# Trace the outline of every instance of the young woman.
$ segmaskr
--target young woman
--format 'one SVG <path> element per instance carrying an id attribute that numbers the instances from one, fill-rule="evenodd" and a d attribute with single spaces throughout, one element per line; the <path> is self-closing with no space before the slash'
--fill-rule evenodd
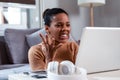
<path id="1" fill-rule="evenodd" d="M 51 61 L 56 61 L 60 62 L 66 60 L 68 60 L 74 63 L 75 63 L 76 57 L 78 50 L 78 45 L 74 42 L 70 42 L 69 40 L 69 36 L 71 29 L 70 24 L 69 17 L 67 12 L 60 8 L 54 8 L 50 9 L 46 9 L 44 13 L 43 12 L 43 17 L 45 26 L 46 34 L 47 32 L 46 36 L 43 36 L 41 33 L 40 36 L 42 39 L 42 43 L 39 44 L 31 47 L 29 51 L 29 56 L 28 54 L 29 60 L 29 61 L 31 68 L 33 71 L 46 70 L 47 66 L 47 64 Z"/>

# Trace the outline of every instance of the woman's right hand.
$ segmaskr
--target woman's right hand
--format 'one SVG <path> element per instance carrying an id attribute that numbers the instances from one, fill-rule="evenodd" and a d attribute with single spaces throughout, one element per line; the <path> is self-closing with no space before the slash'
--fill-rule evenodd
<path id="1" fill-rule="evenodd" d="M 55 45 L 55 38 L 53 36 L 46 34 L 45 38 L 41 33 L 40 36 L 45 46 L 46 50 L 45 52 L 47 52 L 45 54 L 46 58 L 48 61 L 52 61 L 54 55 L 57 48 L 61 46 L 62 44 Z"/>

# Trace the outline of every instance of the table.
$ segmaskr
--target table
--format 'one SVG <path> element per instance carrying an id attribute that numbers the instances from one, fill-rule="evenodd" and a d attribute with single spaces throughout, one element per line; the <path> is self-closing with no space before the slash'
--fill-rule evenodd
<path id="1" fill-rule="evenodd" d="M 120 77 L 94 77 L 93 80 L 120 80 Z"/>
<path id="2" fill-rule="evenodd" d="M 91 74 L 87 76 L 88 78 L 88 80 L 120 80 L 120 70 L 116 71 L 101 73 Z M 42 79 L 38 78 L 40 79 L 32 78 L 31 76 L 20 73 L 21 74 L 12 74 L 8 76 L 8 80 L 49 80 L 46 78 L 40 78 Z"/>
<path id="3" fill-rule="evenodd" d="M 114 71 L 102 72 L 103 73 L 90 74 L 87 76 L 90 78 L 94 78 L 96 80 L 120 80 L 120 70 L 112 70 Z"/>
<path id="4" fill-rule="evenodd" d="M 13 75 L 9 75 L 8 80 L 49 80 L 47 78 L 43 78 L 39 79 L 33 78 L 29 76 L 22 74 L 11 74 Z M 120 77 L 92 77 L 90 78 L 89 76 L 88 80 L 120 80 Z"/>
<path id="5" fill-rule="evenodd" d="M 21 74 L 12 74 L 8 76 L 8 80 L 49 80 L 46 78 L 39 78 L 39 79 L 31 77 L 31 76 L 20 73 Z"/>

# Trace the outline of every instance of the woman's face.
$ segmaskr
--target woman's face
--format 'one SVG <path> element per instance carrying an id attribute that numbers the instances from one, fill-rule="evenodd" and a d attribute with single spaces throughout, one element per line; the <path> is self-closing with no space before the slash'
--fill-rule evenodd
<path id="1" fill-rule="evenodd" d="M 62 43 L 64 43 L 68 41 L 71 28 L 70 27 L 70 22 L 68 17 L 69 16 L 64 13 L 60 13 L 58 14 L 54 16 L 53 16 L 50 26 L 46 26 L 46 30 L 48 30 L 50 35 L 54 37 L 55 41 Z"/>

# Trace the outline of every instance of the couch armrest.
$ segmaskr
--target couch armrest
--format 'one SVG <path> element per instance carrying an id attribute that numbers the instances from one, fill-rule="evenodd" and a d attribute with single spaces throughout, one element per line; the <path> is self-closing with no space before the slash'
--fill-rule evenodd
<path id="1" fill-rule="evenodd" d="M 8 64 L 9 63 L 8 60 L 9 62 L 7 55 L 6 47 L 6 43 L 2 41 L 0 41 L 0 65 L 3 64 Z"/>

